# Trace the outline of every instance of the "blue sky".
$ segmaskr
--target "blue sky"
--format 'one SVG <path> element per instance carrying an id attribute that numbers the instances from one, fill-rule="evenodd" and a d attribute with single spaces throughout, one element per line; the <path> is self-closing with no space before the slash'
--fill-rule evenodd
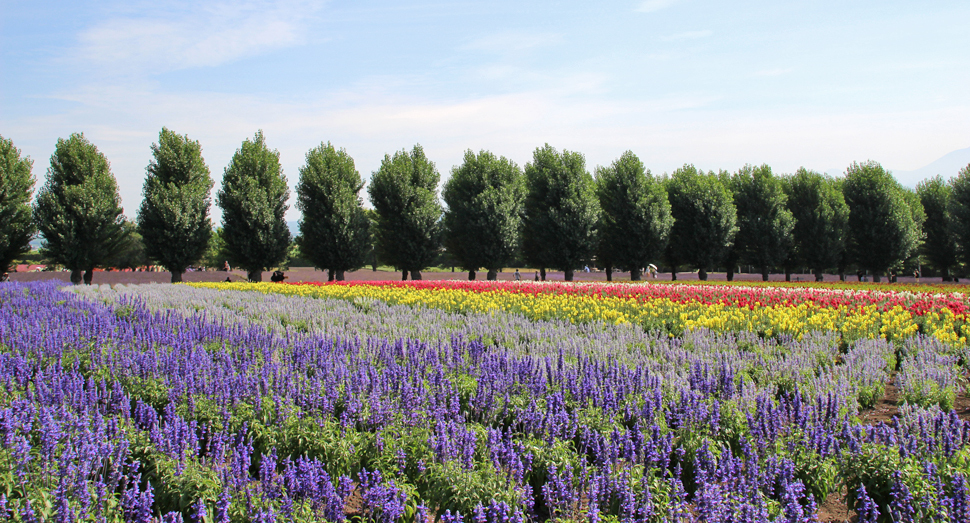
<path id="1" fill-rule="evenodd" d="M 120 185 L 126 214 L 135 216 L 152 142 L 163 125 L 199 141 L 216 183 L 240 142 L 262 128 L 270 145 L 280 151 L 285 174 L 293 187 L 307 150 L 325 140 L 348 150 L 366 179 L 386 154 L 421 143 L 445 179 L 467 149 L 488 149 L 524 165 L 542 143 L 585 153 L 590 171 L 632 149 L 656 175 L 690 162 L 704 169 L 736 170 L 746 163 L 766 163 L 782 174 L 802 166 L 821 171 L 841 171 L 851 162 L 872 159 L 899 173 L 920 168 L 955 150 L 970 147 L 970 1 L 722 2 L 691 0 L 646 0 L 603 2 L 379 2 L 262 1 L 226 2 L 113 1 L 31 2 L 1 0 L 0 13 L 0 132 L 35 160 L 34 174 L 42 184 L 56 139 L 81 131 L 107 155 Z"/>

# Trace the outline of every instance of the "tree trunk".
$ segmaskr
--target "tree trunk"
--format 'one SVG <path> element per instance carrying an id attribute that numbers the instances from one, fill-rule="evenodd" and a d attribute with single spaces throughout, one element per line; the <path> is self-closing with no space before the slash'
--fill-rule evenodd
<path id="1" fill-rule="evenodd" d="M 494 270 L 488 270 L 487 275 L 487 280 L 489 281 L 493 281 L 497 280 L 497 271 L 493 269 Z"/>
<path id="2" fill-rule="evenodd" d="M 262 282 L 262 270 L 258 270 L 248 271 L 247 276 L 250 282 Z"/>
<path id="3" fill-rule="evenodd" d="M 874 270 L 872 281 L 877 283 L 881 281 L 881 276 L 879 272 L 875 271 Z"/>
<path id="4" fill-rule="evenodd" d="M 408 271 L 406 270 L 402 270 L 402 281 L 406 281 L 408 276 Z"/>
<path id="5" fill-rule="evenodd" d="M 763 281 L 768 281 L 769 279 L 769 269 L 766 267 L 761 267 L 761 272 L 763 279 Z M 790 277 L 789 280 L 790 282 Z"/>
<path id="6" fill-rule="evenodd" d="M 420 271 L 419 270 L 417 271 L 413 270 L 411 271 L 410 272 L 412 281 L 413 280 L 422 280 L 422 276 Z"/>
<path id="7" fill-rule="evenodd" d="M 612 265 L 607 264 L 605 268 L 606 275 L 606 279 L 608 282 L 612 282 L 612 275 L 613 269 Z"/>
<path id="8" fill-rule="evenodd" d="M 786 267 L 785 270 L 785 280 L 786 282 L 790 282 L 791 280 L 792 269 Z"/>
<path id="9" fill-rule="evenodd" d="M 735 272 L 733 264 L 729 265 L 727 269 L 726 276 L 727 281 L 732 281 L 734 280 Z"/>
<path id="10" fill-rule="evenodd" d="M 77 285 L 82 283 L 82 271 L 78 269 L 72 269 L 71 272 L 70 280 L 72 284 Z"/>
<path id="11" fill-rule="evenodd" d="M 545 268 L 540 268 L 540 280 L 542 281 L 546 281 L 546 272 Z"/>
<path id="12" fill-rule="evenodd" d="M 815 276 L 815 281 L 818 282 L 822 282 L 824 279 L 824 274 L 823 270 L 816 269 L 814 272 Z M 844 275 L 842 275 L 843 279 L 844 282 Z"/>
<path id="13" fill-rule="evenodd" d="M 333 269 L 327 269 L 327 282 L 331 282 L 335 281 L 335 275 Z"/>
<path id="14" fill-rule="evenodd" d="M 173 270 L 171 272 L 171 283 L 179 283 L 183 281 L 183 271 L 179 271 Z"/>
<path id="15" fill-rule="evenodd" d="M 703 281 L 707 281 L 708 275 L 706 269 L 699 269 L 698 274 L 699 280 Z"/>
<path id="16" fill-rule="evenodd" d="M 838 275 L 839 275 L 840 282 L 845 282 L 845 274 L 844 270 L 840 270 Z"/>
<path id="17" fill-rule="evenodd" d="M 630 277 L 631 281 L 641 281 L 641 274 L 642 276 L 641 269 L 638 267 L 633 267 L 630 271 Z"/>
<path id="18" fill-rule="evenodd" d="M 83 277 L 84 284 L 89 285 L 93 284 L 92 283 L 93 277 L 93 272 L 94 272 L 93 268 L 88 268 L 90 269 L 85 270 Z"/>
<path id="19" fill-rule="evenodd" d="M 345 281 L 345 271 L 343 270 L 337 270 L 336 273 L 336 281 Z"/>
<path id="20" fill-rule="evenodd" d="M 573 281 L 574 272 L 572 269 L 568 269 L 564 271 L 564 281 Z"/>
<path id="21" fill-rule="evenodd" d="M 670 267 L 671 273 L 671 281 L 677 281 L 677 266 L 672 266 Z"/>
<path id="22" fill-rule="evenodd" d="M 477 276 L 476 271 L 471 270 L 469 271 L 468 272 L 468 280 L 470 281 L 475 281 Z"/>

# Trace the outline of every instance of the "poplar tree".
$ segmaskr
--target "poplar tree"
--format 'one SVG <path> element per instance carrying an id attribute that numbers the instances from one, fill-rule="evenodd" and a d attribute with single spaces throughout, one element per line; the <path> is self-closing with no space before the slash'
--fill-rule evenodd
<path id="1" fill-rule="evenodd" d="M 512 161 L 483 150 L 476 154 L 469 150 L 465 154 L 462 165 L 454 168 L 451 177 L 444 185 L 442 196 L 447 207 L 443 219 L 443 242 L 447 250 L 464 270 L 469 271 L 469 279 L 474 279 L 475 272 L 481 267 L 487 269 L 487 280 L 495 280 L 498 271 L 512 259 L 516 251 L 522 219 L 522 206 L 525 194 L 522 172 Z"/>
<path id="2" fill-rule="evenodd" d="M 965 264 L 970 265 L 970 164 L 961 169 L 956 177 L 950 180 L 951 193 L 951 199 L 948 207 L 951 219 L 950 228 L 956 243 L 959 260 Z"/>
<path id="3" fill-rule="evenodd" d="M 300 234 L 298 240 L 301 254 L 317 267 L 328 271 L 328 280 L 344 281 L 344 272 L 358 269 L 364 265 L 366 255 L 370 248 L 370 223 L 359 196 L 363 183 L 354 161 L 344 149 L 337 149 L 328 142 L 311 149 L 306 155 L 306 164 L 300 170 L 300 178 L 297 188 L 297 208 L 303 213 L 299 225 Z"/>
<path id="4" fill-rule="evenodd" d="M 158 143 L 151 146 L 153 157 L 146 170 L 147 174 L 143 188 L 143 198 L 137 217 L 138 229 L 148 258 L 170 271 L 172 283 L 181 282 L 182 276 L 187 268 L 201 259 L 205 253 L 212 234 L 212 224 L 208 214 L 211 205 L 210 192 L 213 185 L 209 170 L 202 157 L 200 143 L 164 128 L 160 131 Z"/>
<path id="5" fill-rule="evenodd" d="M 713 172 L 705 173 L 688 164 L 675 171 L 665 183 L 674 221 L 665 255 L 675 276 L 678 265 L 685 264 L 698 270 L 698 277 L 702 280 L 707 280 L 707 272 L 721 262 L 733 244 L 738 229 L 736 212 L 731 193 Z"/>
<path id="6" fill-rule="evenodd" d="M 795 220 L 792 235 L 794 243 L 793 256 L 795 264 L 806 265 L 813 271 L 816 281 L 822 281 L 825 269 L 838 267 L 843 259 L 847 243 L 849 209 L 835 180 L 816 172 L 801 168 L 793 175 L 783 179 L 783 187 L 787 196 L 787 206 Z"/>
<path id="7" fill-rule="evenodd" d="M 783 190 L 781 181 L 773 175 L 768 165 L 754 166 L 746 165 L 733 176 L 730 183 L 737 215 L 738 230 L 733 248 L 739 253 L 742 260 L 759 268 L 764 281 L 768 281 L 770 269 L 784 262 L 792 245 L 792 230 L 795 222 L 792 214 L 786 207 L 787 198 Z M 733 264 L 728 270 L 733 273 Z"/>
<path id="8" fill-rule="evenodd" d="M 845 179 L 842 185 L 845 200 L 849 207 L 850 253 L 852 260 L 861 267 L 873 271 L 873 281 L 879 281 L 881 274 L 905 260 L 918 248 L 921 235 L 918 219 L 923 210 L 913 208 L 919 199 L 911 200 L 896 180 L 876 162 L 870 161 L 865 163 L 854 163 L 847 169 Z"/>
<path id="9" fill-rule="evenodd" d="M 410 273 L 412 280 L 420 280 L 422 269 L 432 264 L 438 255 L 440 239 L 440 220 L 442 212 L 438 199 L 437 188 L 440 176 L 433 162 L 428 159 L 420 145 L 415 145 L 411 151 L 402 150 L 385 156 L 379 169 L 373 173 L 368 189 L 371 202 L 377 214 L 375 233 L 375 248 L 378 259 L 402 272 L 402 279 L 406 279 Z"/>
<path id="10" fill-rule="evenodd" d="M 608 279 L 612 279 L 612 266 L 628 267 L 633 281 L 640 280 L 642 268 L 663 255 L 673 223 L 670 205 L 662 183 L 655 179 L 633 152 L 627 151 L 609 166 L 596 168 L 596 192 L 601 211 L 598 233 L 600 262 L 607 265 Z"/>
<path id="11" fill-rule="evenodd" d="M 33 213 L 35 221 L 44 239 L 40 253 L 53 263 L 62 265 L 71 271 L 71 282 L 77 284 L 82 281 L 91 284 L 94 268 L 109 260 L 125 245 L 128 233 L 116 181 L 106 157 L 81 134 L 75 133 L 67 139 L 59 139 L 52 155 L 45 185 L 39 190 Z"/>
<path id="12" fill-rule="evenodd" d="M 525 259 L 533 266 L 543 268 L 551 268 L 563 271 L 565 281 L 572 281 L 575 269 L 590 259 L 596 247 L 596 226 L 599 216 L 599 207 L 596 197 L 594 180 L 585 168 L 585 159 L 582 154 L 565 150 L 561 153 L 547 144 L 535 150 L 532 162 L 525 167 L 526 197 L 524 205 L 523 242 L 522 248 Z"/>
<path id="13" fill-rule="evenodd" d="M 0 272 L 6 272 L 15 260 L 30 251 L 30 243 L 37 230 L 31 215 L 30 202 L 35 182 L 32 172 L 33 161 L 28 157 L 21 157 L 21 151 L 15 147 L 12 140 L 0 136 Z"/>
<path id="14" fill-rule="evenodd" d="M 279 162 L 279 151 L 268 149 L 261 129 L 252 140 L 246 139 L 234 155 L 224 172 L 222 187 L 217 195 L 217 202 L 223 212 L 222 238 L 230 257 L 230 263 L 246 270 L 250 281 L 261 281 L 262 271 L 278 266 L 286 260 L 290 245 L 290 231 L 284 219 L 289 195 L 288 185 Z"/>

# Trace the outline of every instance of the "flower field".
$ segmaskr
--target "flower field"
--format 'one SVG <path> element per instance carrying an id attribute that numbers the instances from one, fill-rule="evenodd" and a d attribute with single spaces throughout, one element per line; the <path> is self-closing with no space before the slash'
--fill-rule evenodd
<path id="1" fill-rule="evenodd" d="M 334 285 L 224 284 L 63 287 L 48 283 L 0 283 L 0 438 L 0 521 L 153 521 L 256 522 L 282 521 L 468 522 L 814 521 L 836 504 L 861 521 L 970 521 L 970 424 L 955 409 L 967 398 L 966 298 L 954 293 L 796 286 L 574 285 L 478 282 L 392 283 Z M 891 395 L 900 402 L 891 420 L 871 419 L 872 409 Z"/>

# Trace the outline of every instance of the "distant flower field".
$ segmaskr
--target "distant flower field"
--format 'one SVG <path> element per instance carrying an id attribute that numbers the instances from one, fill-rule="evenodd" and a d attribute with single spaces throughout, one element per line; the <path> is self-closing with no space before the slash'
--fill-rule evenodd
<path id="1" fill-rule="evenodd" d="M 354 521 L 417 523 L 741 521 L 809 522 L 837 506 L 864 521 L 970 521 L 970 422 L 966 421 L 967 299 L 932 288 L 894 292 L 883 287 L 453 282 L 386 282 L 320 285 L 226 284 L 61 287 L 49 283 L 0 283 L 0 502 L 0 521 L 194 521 L 213 522 Z M 874 415 L 889 399 L 898 403 L 884 419 Z"/>

